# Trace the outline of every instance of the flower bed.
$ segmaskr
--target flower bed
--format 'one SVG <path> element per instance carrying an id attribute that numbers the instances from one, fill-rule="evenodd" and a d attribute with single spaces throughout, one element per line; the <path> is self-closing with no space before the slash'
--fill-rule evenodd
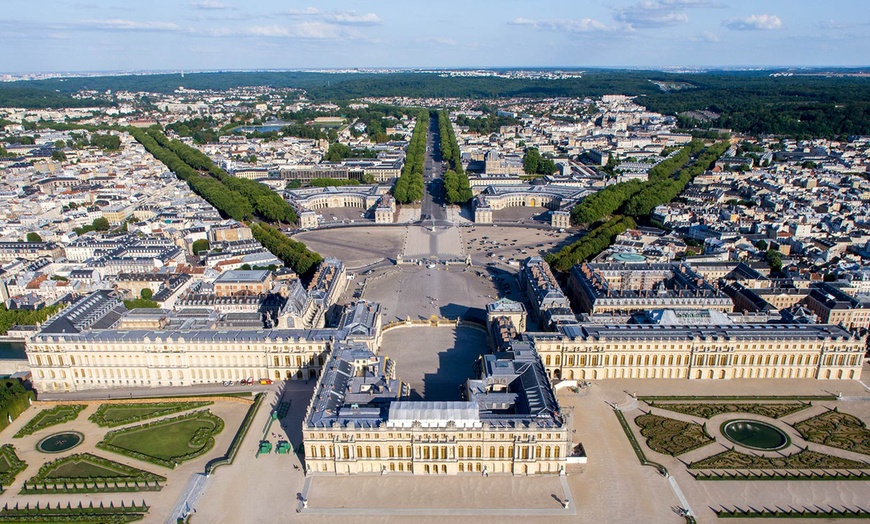
<path id="1" fill-rule="evenodd" d="M 649 448 L 660 453 L 676 456 L 698 448 L 715 441 L 705 430 L 702 426 L 698 424 L 685 422 L 650 414 L 644 414 L 635 418 L 635 423 L 639 426 L 641 435 L 647 439 L 646 443 Z"/>
<path id="2" fill-rule="evenodd" d="M 77 405 L 60 405 L 47 409 L 41 411 L 15 434 L 13 438 L 20 438 L 34 433 L 45 428 L 56 425 L 75 420 L 80 412 L 86 408 L 86 405 Z"/>
<path id="3" fill-rule="evenodd" d="M 863 421 L 851 415 L 838 412 L 836 408 L 834 410 L 823 413 L 817 416 L 794 424 L 794 428 L 798 431 L 804 439 L 810 442 L 821 444 L 853 452 L 870 455 L 870 433 Z"/>
<path id="4" fill-rule="evenodd" d="M 103 404 L 99 406 L 95 413 L 90 416 L 89 420 L 102 427 L 114 427 L 159 417 L 187 410 L 199 408 L 213 404 L 209 401 L 199 401 L 197 402 L 170 402 L 148 403 Z"/>

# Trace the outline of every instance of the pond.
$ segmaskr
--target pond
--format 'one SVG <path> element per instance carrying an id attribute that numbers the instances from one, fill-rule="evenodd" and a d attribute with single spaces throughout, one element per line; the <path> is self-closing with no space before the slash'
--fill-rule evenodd
<path id="1" fill-rule="evenodd" d="M 68 450 L 80 444 L 83 441 L 84 435 L 78 432 L 68 431 L 50 435 L 42 439 L 37 445 L 37 449 L 44 453 L 56 453 Z"/>
<path id="2" fill-rule="evenodd" d="M 789 445 L 790 441 L 789 437 L 783 432 L 774 426 L 766 423 L 752 420 L 741 419 L 728 421 L 722 425 L 722 434 L 728 439 L 735 443 L 748 448 L 759 450 L 771 451 L 781 449 Z"/>

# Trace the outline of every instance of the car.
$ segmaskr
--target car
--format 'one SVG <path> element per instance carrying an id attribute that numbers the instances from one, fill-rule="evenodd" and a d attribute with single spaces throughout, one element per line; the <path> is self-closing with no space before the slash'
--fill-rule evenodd
<path id="1" fill-rule="evenodd" d="M 259 379 L 259 384 L 262 385 L 270 385 L 274 382 L 270 379 L 266 378 L 263 378 Z"/>

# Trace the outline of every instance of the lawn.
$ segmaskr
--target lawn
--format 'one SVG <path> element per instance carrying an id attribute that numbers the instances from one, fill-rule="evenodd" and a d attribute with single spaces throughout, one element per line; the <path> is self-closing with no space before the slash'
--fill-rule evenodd
<path id="1" fill-rule="evenodd" d="M 209 401 L 202 401 L 198 402 L 168 402 L 124 404 L 101 404 L 95 413 L 89 417 L 90 421 L 102 427 L 113 427 L 149 419 L 198 408 L 213 404 Z"/>
<path id="2" fill-rule="evenodd" d="M 224 426 L 223 420 L 208 411 L 204 410 L 173 418 L 160 420 L 142 425 L 125 428 L 109 432 L 97 447 L 171 468 L 178 463 L 195 458 L 209 451 L 214 445 L 214 436 L 220 433 Z"/>
<path id="3" fill-rule="evenodd" d="M 13 438 L 20 438 L 34 433 L 45 428 L 56 425 L 75 420 L 80 412 L 87 407 L 84 405 L 59 405 L 49 409 L 45 409 L 41 411 L 15 434 Z"/>

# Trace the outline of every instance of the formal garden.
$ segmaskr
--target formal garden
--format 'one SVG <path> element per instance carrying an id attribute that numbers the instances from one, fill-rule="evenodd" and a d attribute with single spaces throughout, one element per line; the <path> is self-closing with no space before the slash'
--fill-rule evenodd
<path id="1" fill-rule="evenodd" d="M 708 434 L 703 426 L 693 423 L 685 422 L 651 414 L 643 414 L 634 419 L 640 430 L 641 435 L 647 439 L 646 443 L 649 448 L 660 453 L 676 456 L 698 448 L 714 442 L 713 438 Z"/>
<path id="2" fill-rule="evenodd" d="M 81 453 L 67 456 L 44 464 L 35 476 L 26 481 L 21 494 L 58 493 L 86 493 L 156 491 L 162 488 L 161 483 L 166 482 L 166 477 L 143 470 L 88 453 Z"/>
<path id="3" fill-rule="evenodd" d="M 865 463 L 806 449 L 790 455 L 764 456 L 744 453 L 734 449 L 730 449 L 714 455 L 688 464 L 690 470 L 712 469 L 743 470 L 855 470 L 867 469 L 870 465 Z"/>
<path id="4" fill-rule="evenodd" d="M 146 403 L 104 404 L 100 405 L 94 414 L 89 417 L 90 421 L 101 427 L 115 427 L 141 421 L 164 416 L 180 412 L 205 407 L 214 403 L 210 401 L 198 401 L 194 402 L 168 402 Z"/>
<path id="5" fill-rule="evenodd" d="M 708 419 L 724 413 L 747 413 L 777 419 L 811 407 L 811 403 L 794 402 L 784 403 L 676 403 L 649 401 L 650 406 L 701 418 Z"/>
<path id="6" fill-rule="evenodd" d="M 46 428 L 75 420 L 81 411 L 85 409 L 86 405 L 59 405 L 52 408 L 42 410 L 38 413 L 13 436 L 13 438 L 21 438 Z"/>
<path id="7" fill-rule="evenodd" d="M 26 463 L 21 460 L 16 454 L 13 446 L 9 444 L 0 445 L 0 493 L 2 493 L 9 484 L 14 480 L 17 475 L 26 469 Z"/>
<path id="8" fill-rule="evenodd" d="M 801 435 L 807 441 L 866 455 L 870 455 L 870 433 L 863 421 L 851 415 L 840 412 L 836 408 L 811 418 L 794 424 L 793 426 Z"/>
<path id="9" fill-rule="evenodd" d="M 214 445 L 214 437 L 224 429 L 224 421 L 207 410 L 202 410 L 172 418 L 162 419 L 144 424 L 120 429 L 108 432 L 102 441 L 97 444 L 98 448 L 117 453 L 168 468 L 175 468 L 178 464 L 195 458 L 209 451 Z"/>

